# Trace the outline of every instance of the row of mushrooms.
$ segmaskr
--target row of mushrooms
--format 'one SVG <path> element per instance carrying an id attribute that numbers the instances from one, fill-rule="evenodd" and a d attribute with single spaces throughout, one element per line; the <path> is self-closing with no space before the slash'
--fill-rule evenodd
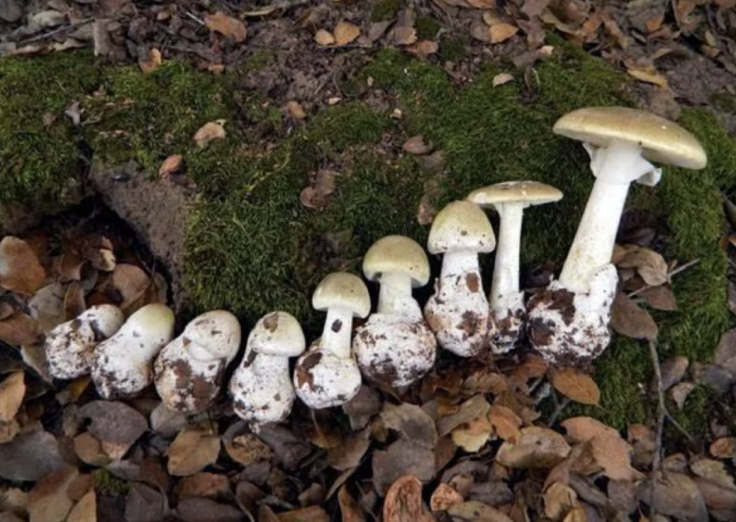
<path id="1" fill-rule="evenodd" d="M 610 339 L 608 324 L 619 277 L 611 261 L 618 225 L 631 182 L 656 185 L 662 173 L 647 160 L 693 169 L 704 168 L 707 157 L 697 140 L 684 129 L 658 116 L 628 108 L 608 107 L 577 110 L 559 119 L 553 132 L 584 142 L 596 181 L 560 277 L 527 301 L 518 283 L 523 213 L 528 207 L 559 201 L 563 195 L 557 188 L 533 181 L 506 182 L 479 189 L 439 211 L 432 225 L 426 247 L 430 254 L 443 255 L 441 273 L 423 310 L 411 291 L 428 283 L 430 278 L 429 260 L 422 246 L 406 236 L 387 236 L 374 243 L 364 256 L 362 268 L 366 280 L 380 284 L 377 308 L 372 315 L 369 292 L 361 277 L 343 272 L 327 275 L 312 296 L 312 307 L 327 314 L 322 335 L 307 348 L 303 330 L 294 316 L 279 310 L 262 317 L 249 333 L 243 358 L 227 384 L 235 412 L 257 429 L 261 424 L 285 420 L 297 396 L 313 410 L 337 406 L 349 401 L 358 393 L 363 379 L 401 392 L 424 375 L 434 366 L 437 345 L 462 357 L 507 353 L 524 337 L 551 364 L 575 364 L 592 360 L 604 350 Z M 166 408 L 190 414 L 206 410 L 222 388 L 226 370 L 240 349 L 241 329 L 237 319 L 227 311 L 210 311 L 192 320 L 178 337 L 173 338 L 174 315 L 167 306 L 151 303 L 127 318 L 114 305 L 98 305 L 51 331 L 45 344 L 51 375 L 65 380 L 90 373 L 102 398 L 131 397 L 153 382 Z M 478 255 L 497 249 L 490 293 L 485 296 Z M 491 206 L 500 216 L 499 242 L 483 209 Z M 368 318 L 354 330 L 354 318 Z M 288 359 L 298 357 L 292 375 Z"/>

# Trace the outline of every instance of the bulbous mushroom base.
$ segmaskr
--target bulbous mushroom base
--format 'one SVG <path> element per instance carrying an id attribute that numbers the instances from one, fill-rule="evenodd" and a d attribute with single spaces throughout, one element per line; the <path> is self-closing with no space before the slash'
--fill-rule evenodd
<path id="1" fill-rule="evenodd" d="M 364 376 L 380 385 L 400 389 L 409 386 L 430 371 L 435 361 L 437 340 L 422 320 L 417 320 L 401 315 L 376 313 L 370 316 L 366 324 L 357 329 L 353 347 L 360 369 Z"/>
<path id="2" fill-rule="evenodd" d="M 94 362 L 92 368 L 91 376 L 99 395 L 104 399 L 128 398 L 133 397 L 143 391 L 152 381 L 151 364 L 144 361 L 136 361 L 130 358 L 129 353 L 117 349 L 115 345 L 108 350 L 106 345 L 101 345 L 95 355 Z"/>
<path id="3" fill-rule="evenodd" d="M 254 352 L 250 352 L 243 363 L 234 373 L 229 383 L 229 392 L 233 400 L 233 407 L 236 414 L 251 425 L 255 431 L 262 424 L 281 422 L 286 419 L 290 413 L 295 399 L 295 394 L 288 372 L 273 372 L 265 373 L 261 371 L 256 372 L 248 362 L 249 356 L 262 357 Z"/>
<path id="4" fill-rule="evenodd" d="M 506 308 L 504 312 L 494 311 L 491 312 L 491 326 L 488 333 L 490 341 L 491 351 L 495 354 L 499 355 L 507 353 L 514 349 L 516 345 L 523 333 L 527 317 L 526 309 L 522 302 L 520 306 Z"/>
<path id="5" fill-rule="evenodd" d="M 435 334 L 437 341 L 441 347 L 462 357 L 471 357 L 483 353 L 488 347 L 488 332 L 490 327 L 488 302 L 484 294 L 476 288 L 475 292 L 468 291 L 462 292 L 456 287 L 452 286 L 448 289 L 444 287 L 438 288 L 425 305 L 424 312 L 425 319 L 431 331 Z"/>
<path id="6" fill-rule="evenodd" d="M 359 392 L 362 382 L 362 378 L 358 365 L 353 357 L 339 357 L 322 349 L 319 338 L 311 345 L 309 350 L 298 359 L 293 379 L 296 393 L 303 402 L 312 409 L 322 409 L 341 405 L 351 400 Z"/>
<path id="7" fill-rule="evenodd" d="M 222 385 L 227 361 L 223 359 L 211 361 L 201 361 L 194 359 L 189 355 L 185 346 L 185 338 L 181 336 L 165 346 L 154 363 L 155 384 L 157 391 L 166 407 L 174 411 L 190 414 L 199 413 L 206 410 L 219 391 Z"/>
<path id="8" fill-rule="evenodd" d="M 599 356 L 610 343 L 609 323 L 618 280 L 617 272 L 613 265 L 609 264 L 601 268 L 592 278 L 589 293 L 574 293 L 558 281 L 553 281 L 546 290 L 532 297 L 528 303 L 528 336 L 532 345 L 548 363 L 559 366 L 576 366 L 584 365 Z"/>

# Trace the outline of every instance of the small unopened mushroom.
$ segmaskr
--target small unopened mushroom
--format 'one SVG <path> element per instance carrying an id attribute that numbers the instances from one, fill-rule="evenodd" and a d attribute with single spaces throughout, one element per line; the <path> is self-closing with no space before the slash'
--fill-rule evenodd
<path id="1" fill-rule="evenodd" d="M 489 305 L 482 286 L 478 254 L 491 252 L 495 247 L 495 237 L 490 221 L 478 205 L 468 201 L 456 201 L 443 208 L 434 219 L 427 242 L 428 251 L 432 254 L 443 254 L 441 273 L 436 283 L 435 291 L 423 308 L 427 323 L 436 336 L 438 342 L 443 348 L 463 357 L 478 355 L 488 345 Z"/>
<path id="2" fill-rule="evenodd" d="M 321 337 L 312 343 L 308 351 L 298 359 L 293 379 L 297 395 L 310 408 L 319 409 L 342 405 L 354 397 L 359 391 L 362 381 L 360 371 L 351 351 L 352 322 L 354 317 L 364 318 L 370 313 L 371 303 L 367 287 L 359 277 L 346 273 L 332 273 L 325 277 L 318 286 L 313 295 L 312 304 L 316 310 L 328 312 Z"/>
<path id="3" fill-rule="evenodd" d="M 74 319 L 56 326 L 47 335 L 45 343 L 46 358 L 48 362 L 49 372 L 54 378 L 63 379 L 73 379 L 81 376 L 90 373 L 93 361 L 95 347 L 100 343 L 116 333 L 124 323 L 125 318 L 123 312 L 117 307 L 108 303 L 91 307 Z"/>
<path id="4" fill-rule="evenodd" d="M 497 184 L 476 190 L 469 195 L 467 199 L 483 207 L 494 207 L 500 217 L 500 224 L 493 276 L 489 299 L 492 319 L 491 344 L 493 351 L 497 353 L 505 353 L 512 349 L 522 333 L 526 315 L 524 295 L 519 289 L 519 264 L 523 213 L 527 207 L 559 201 L 563 195 L 561 191 L 549 185 L 533 181 L 511 181 Z"/>
<path id="5" fill-rule="evenodd" d="M 200 315 L 188 323 L 181 335 L 166 345 L 161 351 L 154 364 L 155 386 L 163 402 L 167 408 L 189 414 L 199 413 L 207 409 L 221 388 L 226 368 L 236 355 L 239 349 L 241 338 L 241 329 L 237 318 L 229 312 L 221 310 L 214 310 Z"/>
<path id="6" fill-rule="evenodd" d="M 152 379 L 152 362 L 164 345 L 172 339 L 174 324 L 174 314 L 170 308 L 162 304 L 149 304 L 139 309 L 129 317 L 115 335 L 98 345 L 94 353 L 92 369 L 92 377 L 100 396 L 106 399 L 134 396 L 150 384 Z"/>
<path id="7" fill-rule="evenodd" d="M 598 357 L 610 341 L 609 323 L 611 306 L 615 295 L 618 278 L 611 261 L 617 231 L 630 185 L 634 181 L 652 186 L 658 183 L 662 172 L 647 160 L 690 169 L 703 169 L 707 162 L 706 154 L 694 135 L 672 122 L 644 111 L 619 107 L 599 107 L 576 110 L 560 118 L 554 126 L 554 132 L 583 142 L 591 159 L 590 166 L 596 179 L 575 237 L 558 280 L 551 283 L 547 290 L 533 297 L 528 304 L 530 341 L 549 362 L 572 364 Z"/>
<path id="8" fill-rule="evenodd" d="M 254 326 L 249 335 L 243 360 L 234 373 L 229 383 L 229 392 L 233 400 L 234 410 L 236 414 L 249 423 L 256 429 L 262 424 L 281 422 L 289 415 L 295 398 L 295 394 L 289 371 L 289 358 L 297 356 L 305 352 L 306 342 L 301 326 L 293 316 L 285 312 L 277 311 L 268 314 L 260 319 Z"/>
<path id="9" fill-rule="evenodd" d="M 353 344 L 353 348 L 362 374 L 378 384 L 402 390 L 427 373 L 433 366 L 436 354 L 436 339 L 423 320 L 421 308 L 412 295 L 412 289 L 427 284 L 430 274 L 428 259 L 422 247 L 410 238 L 402 236 L 388 236 L 378 240 L 370 248 L 363 259 L 363 271 L 366 279 L 380 283 L 377 312 L 371 315 L 365 324 L 357 329 Z"/>

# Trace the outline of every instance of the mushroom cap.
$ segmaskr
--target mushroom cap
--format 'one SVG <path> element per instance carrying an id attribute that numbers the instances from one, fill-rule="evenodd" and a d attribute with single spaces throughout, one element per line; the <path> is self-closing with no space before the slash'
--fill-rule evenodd
<path id="1" fill-rule="evenodd" d="M 454 251 L 492 252 L 495 248 L 496 242 L 495 235 L 491 224 L 485 213 L 476 203 L 468 201 L 455 201 L 444 207 L 437 215 L 432 224 L 427 243 L 429 253 L 436 254 Z"/>
<path id="2" fill-rule="evenodd" d="M 534 181 L 510 181 L 492 185 L 478 189 L 469 194 L 466 199 L 478 205 L 484 207 L 507 203 L 521 203 L 527 206 L 539 205 L 558 201 L 563 197 L 563 193 L 555 187 L 542 183 Z"/>
<path id="3" fill-rule="evenodd" d="M 227 359 L 228 362 L 234 358 L 240 346 L 241 334 L 241 328 L 237 319 L 232 313 L 222 310 L 213 310 L 200 315 L 188 323 L 181 336 L 190 341 L 187 345 L 190 353 L 195 359 L 204 360 Z"/>
<path id="4" fill-rule="evenodd" d="M 642 149 L 642 155 L 649 160 L 688 169 L 701 169 L 706 166 L 707 158 L 703 147 L 691 133 L 673 122 L 651 113 L 635 109 L 622 107 L 593 107 L 576 110 L 561 117 L 554 125 L 553 132 L 576 140 L 590 143 L 599 147 L 607 147 L 612 140 L 618 140 L 637 143 Z"/>
<path id="5" fill-rule="evenodd" d="M 255 324 L 248 338 L 248 348 L 259 354 L 287 357 L 299 356 L 306 348 L 306 340 L 301 325 L 291 314 L 280 311 L 275 311 L 264 316 Z"/>
<path id="6" fill-rule="evenodd" d="M 363 280 L 357 276 L 346 272 L 336 272 L 327 275 L 320 283 L 312 296 L 312 305 L 315 310 L 324 311 L 330 308 L 340 308 L 349 310 L 355 316 L 364 318 L 370 313 L 371 303 L 369 292 Z"/>
<path id="7" fill-rule="evenodd" d="M 152 340 L 159 340 L 163 345 L 172 338 L 173 334 L 175 318 L 173 312 L 168 306 L 157 303 L 153 303 L 142 307 L 131 315 L 117 334 L 118 336 L 131 335 L 135 332 Z"/>
<path id="8" fill-rule="evenodd" d="M 366 278 L 371 281 L 380 281 L 382 274 L 389 272 L 396 272 L 405 274 L 411 277 L 413 287 L 420 287 L 426 285 L 430 277 L 430 268 L 426 253 L 418 243 L 406 236 L 390 235 L 377 240 L 366 253 L 363 260 L 363 271 Z"/>

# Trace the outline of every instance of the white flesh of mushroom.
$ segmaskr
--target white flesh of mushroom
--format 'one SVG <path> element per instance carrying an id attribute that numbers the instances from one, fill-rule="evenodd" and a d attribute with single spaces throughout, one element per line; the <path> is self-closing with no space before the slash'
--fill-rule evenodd
<path id="1" fill-rule="evenodd" d="M 294 317 L 284 312 L 272 312 L 259 320 L 253 328 L 249 336 L 243 360 L 234 373 L 229 384 L 229 392 L 233 399 L 235 413 L 250 424 L 255 431 L 263 424 L 281 422 L 288 416 L 291 411 L 295 397 L 294 390 L 289 372 L 289 358 L 298 355 L 304 351 L 306 342 L 300 325 Z"/>
<path id="2" fill-rule="evenodd" d="M 124 323 L 124 314 L 119 308 L 113 305 L 106 304 L 93 306 L 72 320 L 58 325 L 48 333 L 45 343 L 45 349 L 49 367 L 49 371 L 52 376 L 59 379 L 73 379 L 81 376 L 90 373 L 93 361 L 95 347 L 118 331 Z"/>
<path id="3" fill-rule="evenodd" d="M 202 314 L 186 325 L 183 333 L 164 347 L 155 362 L 154 367 L 156 388 L 166 407 L 173 410 L 191 414 L 201 412 L 207 409 L 221 388 L 226 368 L 236 355 L 240 345 L 241 332 L 239 322 L 231 313 L 219 309 Z"/>
<path id="4" fill-rule="evenodd" d="M 118 397 L 130 397 L 140 392 L 152 382 L 152 362 L 163 346 L 172 339 L 174 324 L 174 313 L 163 304 L 149 304 L 132 314 L 116 334 L 99 345 L 96 350 L 92 370 L 92 376 L 99 394 L 106 399 Z"/>

